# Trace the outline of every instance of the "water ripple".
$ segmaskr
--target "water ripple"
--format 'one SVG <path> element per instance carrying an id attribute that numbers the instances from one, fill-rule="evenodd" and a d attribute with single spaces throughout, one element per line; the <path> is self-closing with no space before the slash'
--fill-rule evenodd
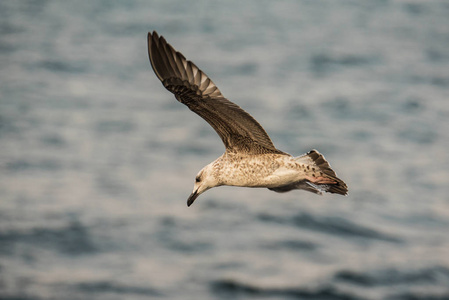
<path id="1" fill-rule="evenodd" d="M 7 253 L 13 250 L 16 245 L 21 244 L 27 244 L 39 247 L 48 248 L 54 248 L 66 255 L 77 255 L 95 252 L 97 249 L 93 242 L 90 234 L 88 228 L 78 222 L 73 222 L 65 227 L 55 229 L 49 228 L 35 228 L 29 231 L 24 232 L 13 230 L 2 232 L 0 234 L 0 252 Z"/>
<path id="2" fill-rule="evenodd" d="M 119 284 L 113 282 L 107 281 L 102 281 L 98 282 L 87 282 L 76 284 L 74 287 L 78 290 L 84 292 L 96 294 L 97 293 L 113 293 L 121 295 L 132 295 L 157 296 L 161 296 L 162 294 L 154 288 L 135 286 L 131 286 Z"/>
<path id="3" fill-rule="evenodd" d="M 352 237 L 370 239 L 381 240 L 391 242 L 402 242 L 399 238 L 374 230 L 339 217 L 320 217 L 314 216 L 304 213 L 295 216 L 287 217 L 281 217 L 264 213 L 259 215 L 258 219 L 265 222 L 274 222 L 284 224 L 290 224 L 302 228 L 312 230 L 343 237 Z"/>
<path id="4" fill-rule="evenodd" d="M 227 299 L 235 299 L 235 297 L 243 296 L 262 297 L 289 297 L 300 299 L 317 299 L 340 300 L 349 300 L 354 299 L 363 300 L 359 297 L 357 297 L 348 293 L 338 291 L 336 288 L 330 286 L 326 286 L 314 288 L 288 287 L 284 288 L 277 288 L 261 287 L 254 285 L 244 283 L 229 279 L 224 279 L 211 282 L 210 286 L 213 293 Z"/>
<path id="5" fill-rule="evenodd" d="M 334 277 L 336 280 L 360 286 L 368 287 L 393 285 L 402 284 L 422 284 L 437 283 L 439 282 L 449 284 L 449 268 L 438 266 L 437 267 L 427 268 L 413 271 L 409 271 L 392 269 L 381 270 L 376 272 L 368 272 L 364 273 L 351 271 L 347 270 L 338 272 Z"/>

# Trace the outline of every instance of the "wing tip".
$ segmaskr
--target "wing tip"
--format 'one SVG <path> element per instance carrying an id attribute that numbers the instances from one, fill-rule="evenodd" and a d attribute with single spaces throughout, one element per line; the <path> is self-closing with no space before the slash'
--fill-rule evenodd
<path id="1" fill-rule="evenodd" d="M 158 35 L 158 34 L 155 30 L 152 32 L 148 32 L 147 38 L 148 44 L 148 51 L 150 63 L 156 75 L 160 81 L 164 80 L 165 73 L 167 73 L 167 67 L 162 55 L 160 48 L 161 41 L 165 41 L 162 36 Z"/>
<path id="2" fill-rule="evenodd" d="M 169 77 L 176 77 L 193 85 L 197 86 L 199 91 L 206 96 L 223 97 L 219 89 L 209 77 L 191 61 L 186 59 L 184 55 L 172 47 L 163 36 L 158 34 L 156 30 L 155 30 L 147 34 L 149 59 L 153 69 L 158 78 L 163 82 Z"/>
<path id="3" fill-rule="evenodd" d="M 148 39 L 153 38 L 151 37 L 155 37 L 157 39 L 159 36 L 156 30 L 153 30 L 153 32 L 149 31 L 151 32 L 148 32 Z"/>

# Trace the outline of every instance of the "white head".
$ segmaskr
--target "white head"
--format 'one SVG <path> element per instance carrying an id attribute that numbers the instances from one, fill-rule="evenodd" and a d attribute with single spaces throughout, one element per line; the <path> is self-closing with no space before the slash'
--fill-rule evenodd
<path id="1" fill-rule="evenodd" d="M 195 179 L 194 188 L 192 193 L 189 197 L 187 201 L 187 206 L 190 206 L 195 200 L 199 195 L 211 188 L 221 185 L 218 180 L 215 176 L 214 170 L 213 163 L 210 163 L 210 164 L 204 167 L 197 175 Z"/>

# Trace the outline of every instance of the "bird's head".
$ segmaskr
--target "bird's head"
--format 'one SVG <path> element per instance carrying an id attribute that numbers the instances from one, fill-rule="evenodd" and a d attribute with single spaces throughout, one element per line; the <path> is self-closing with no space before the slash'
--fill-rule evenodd
<path id="1" fill-rule="evenodd" d="M 187 201 L 187 206 L 189 206 L 195 201 L 198 196 L 209 189 L 220 185 L 218 180 L 215 175 L 213 164 L 214 163 L 211 163 L 203 168 L 197 175 L 195 179 L 194 188 L 192 193 L 189 197 Z"/>

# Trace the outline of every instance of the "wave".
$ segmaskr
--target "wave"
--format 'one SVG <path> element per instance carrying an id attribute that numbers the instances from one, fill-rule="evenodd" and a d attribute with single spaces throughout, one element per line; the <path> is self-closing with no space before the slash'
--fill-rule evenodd
<path id="1" fill-rule="evenodd" d="M 162 294 L 154 288 L 134 286 L 123 285 L 108 281 L 101 281 L 97 282 L 86 282 L 77 284 L 73 287 L 79 291 L 87 293 L 103 293 L 122 294 L 122 295 L 126 294 L 130 294 L 150 296 L 161 296 Z"/>
<path id="2" fill-rule="evenodd" d="M 231 299 L 240 296 L 276 297 L 289 297 L 309 299 L 347 300 L 357 299 L 362 300 L 360 297 L 344 292 L 339 291 L 335 288 L 331 286 L 325 286 L 314 288 L 292 287 L 277 288 L 263 287 L 248 284 L 229 279 L 224 279 L 211 282 L 210 286 L 212 293 Z"/>
<path id="3" fill-rule="evenodd" d="M 437 266 L 411 271 L 403 271 L 395 269 L 390 269 L 380 270 L 373 272 L 365 273 L 346 270 L 337 272 L 334 277 L 335 280 L 344 282 L 359 286 L 367 287 L 386 286 L 402 284 L 430 284 L 445 283 L 449 286 L 449 268 L 441 266 Z"/>
<path id="4" fill-rule="evenodd" d="M 261 245 L 261 246 L 268 249 L 272 249 L 275 250 L 280 249 L 301 250 L 307 250 L 312 251 L 316 250 L 319 246 L 315 243 L 308 241 L 298 240 L 294 240 L 288 239 L 290 240 L 273 241 L 275 242 L 265 243 Z"/>
<path id="5" fill-rule="evenodd" d="M 439 295 L 437 294 L 435 295 L 427 293 L 418 294 L 414 293 L 402 293 L 404 294 L 400 294 L 389 297 L 390 300 L 449 300 L 449 295 Z"/>
<path id="6" fill-rule="evenodd" d="M 90 253 L 97 251 L 97 248 L 94 244 L 88 228 L 78 222 L 72 222 L 64 227 L 55 229 L 49 228 L 34 228 L 28 231 L 11 230 L 0 233 L 0 252 L 5 253 L 14 252 L 15 246 L 18 244 L 31 244 L 34 246 L 46 248 L 54 248 L 66 255 L 76 255 Z"/>
<path id="7" fill-rule="evenodd" d="M 258 216 L 258 219 L 265 222 L 274 222 L 284 224 L 290 224 L 302 228 L 339 236 L 381 240 L 391 242 L 402 242 L 399 238 L 378 231 L 352 222 L 342 218 L 336 217 L 318 217 L 303 213 L 298 215 L 286 218 L 276 216 L 264 213 Z"/>

